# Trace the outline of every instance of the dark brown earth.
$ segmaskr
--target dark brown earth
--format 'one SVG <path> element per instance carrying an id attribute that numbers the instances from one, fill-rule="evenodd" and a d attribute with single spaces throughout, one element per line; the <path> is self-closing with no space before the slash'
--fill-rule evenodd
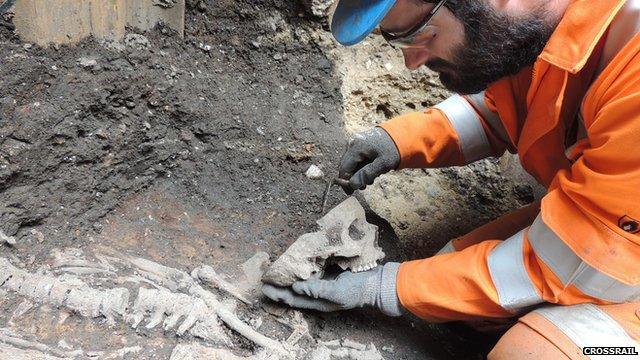
<path id="1" fill-rule="evenodd" d="M 145 35 L 149 45 L 111 44 L 89 39 L 76 46 L 41 48 L 25 46 L 5 27 L 0 27 L 0 229 L 18 240 L 15 247 L 0 246 L 0 256 L 15 257 L 32 269 L 48 258 L 53 248 L 106 246 L 186 270 L 205 263 L 232 277 L 239 272 L 238 266 L 259 250 L 277 257 L 299 234 L 311 230 L 320 213 L 325 182 L 308 180 L 303 174 L 312 163 L 321 166 L 329 176 L 334 173 L 345 142 L 339 77 L 313 36 L 320 26 L 315 20 L 299 16 L 303 9 L 288 1 L 206 1 L 207 6 L 189 10 L 184 40 L 161 27 Z M 428 325 L 412 319 L 388 319 L 369 310 L 336 314 L 306 314 L 315 338 L 326 340 L 344 337 L 394 349 L 381 352 L 386 359 L 480 359 L 493 340 L 452 325 Z M 56 344 L 61 332 L 75 336 L 77 343 L 104 348 L 117 343 L 119 336 L 146 347 L 142 358 L 164 357 L 178 339 L 148 336 L 123 326 L 111 329 L 105 324 L 76 317 L 63 329 L 42 323 L 40 309 L 21 320 L 26 335 L 34 325 L 45 342 Z M 371 212 L 369 219 L 382 227 L 382 245 L 394 261 L 415 250 L 398 247 L 391 226 Z M 0 327 L 4 327 L 18 300 L 8 297 L 1 302 Z M 334 205 L 346 197 L 337 189 L 332 189 L 329 204 Z M 502 189 L 494 191 L 478 197 L 479 207 Z M 482 211 L 474 223 L 497 215 L 490 211 Z M 460 179 L 460 191 L 470 191 L 464 179 Z M 529 201 L 530 189 L 523 189 L 523 202 Z M 270 335 L 283 337 L 274 325 Z M 473 224 L 464 224 L 458 231 L 467 230 Z M 242 344 L 243 350 L 251 350 L 250 344 Z"/>

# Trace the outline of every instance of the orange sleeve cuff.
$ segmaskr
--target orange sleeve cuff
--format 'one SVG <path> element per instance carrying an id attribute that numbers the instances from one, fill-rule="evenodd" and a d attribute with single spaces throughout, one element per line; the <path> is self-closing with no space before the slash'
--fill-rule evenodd
<path id="1" fill-rule="evenodd" d="M 397 117 L 381 125 L 384 130 L 388 132 L 398 148 L 401 157 L 400 168 L 429 168 L 464 165 L 465 161 L 461 149 L 459 139 L 454 128 L 444 114 L 438 109 L 432 108 L 422 112 L 415 112 Z"/>

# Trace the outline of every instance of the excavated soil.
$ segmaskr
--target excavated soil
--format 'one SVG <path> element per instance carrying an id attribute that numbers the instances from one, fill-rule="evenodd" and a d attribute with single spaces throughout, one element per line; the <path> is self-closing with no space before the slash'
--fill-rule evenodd
<path id="1" fill-rule="evenodd" d="M 382 71 L 399 73 L 398 57 L 388 60 L 389 53 L 370 55 L 377 70 L 363 69 L 360 75 L 347 72 L 349 60 L 362 59 L 362 50 L 336 48 L 319 20 L 307 18 L 294 2 L 271 0 L 261 2 L 224 0 L 189 9 L 184 40 L 161 26 L 149 33 L 129 35 L 124 42 L 112 43 L 89 39 L 75 46 L 40 48 L 23 43 L 6 27 L 0 27 L 0 230 L 17 240 L 16 246 L 0 246 L 0 255 L 33 271 L 49 261 L 55 249 L 105 247 L 188 271 L 205 263 L 232 279 L 240 277 L 239 265 L 261 250 L 275 257 L 302 233 L 312 230 L 321 210 L 325 182 L 305 178 L 305 172 L 312 163 L 324 169 L 326 179 L 335 174 L 347 135 L 355 129 L 371 125 L 403 111 L 431 105 L 447 94 L 435 84 L 415 74 L 410 87 L 393 74 L 381 80 Z M 393 261 L 431 255 L 448 239 L 504 212 L 531 201 L 534 195 L 526 181 L 509 175 L 494 159 L 471 167 L 434 172 L 409 172 L 388 177 L 358 197 L 372 209 L 369 220 L 381 226 L 381 244 Z M 481 359 L 494 340 L 451 325 L 427 325 L 413 319 L 389 319 L 368 310 L 336 314 L 305 313 L 314 338 L 327 341 L 346 337 L 364 343 L 373 342 L 386 359 Z M 55 346 L 61 338 L 71 345 L 99 348 L 136 343 L 144 348 L 135 358 L 165 358 L 180 339 L 157 332 L 152 334 L 71 315 L 62 328 L 54 322 L 56 309 L 36 309 L 14 318 L 20 298 L 12 295 L 0 299 L 0 325 L 26 336 L 36 334 L 41 341 Z M 368 92 L 377 84 L 358 77 L 366 72 L 392 95 L 382 98 Z M 272 320 L 264 330 L 274 337 L 286 337 Z M 254 348 L 238 336 L 236 352 L 246 354 Z M 330 192 L 329 207 L 336 204 L 346 196 L 335 188 Z M 266 318 L 270 316 L 262 309 L 243 309 Z M 420 86 L 436 89 L 417 96 Z M 416 99 L 401 100 L 408 89 Z M 358 78 L 366 89 L 353 89 Z M 366 110 L 376 115 L 362 120 Z"/>

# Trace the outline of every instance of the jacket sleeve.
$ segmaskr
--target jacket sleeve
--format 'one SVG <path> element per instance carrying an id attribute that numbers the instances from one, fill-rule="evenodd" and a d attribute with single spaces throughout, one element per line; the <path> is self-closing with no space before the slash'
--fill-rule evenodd
<path id="1" fill-rule="evenodd" d="M 504 132 L 501 128 L 501 122 L 496 112 L 490 109 L 487 103 L 484 92 L 466 97 L 455 95 L 424 112 L 416 112 L 397 117 L 381 125 L 390 135 L 398 147 L 401 157 L 400 168 L 409 168 L 440 167 L 464 165 L 491 156 L 499 156 L 505 151 L 506 147 Z"/>
<path id="2" fill-rule="evenodd" d="M 512 304 L 508 304 L 505 300 L 513 297 L 500 296 L 500 289 L 494 283 L 497 268 L 491 269 L 497 261 L 490 261 L 492 255 L 506 257 L 508 261 L 500 261 L 501 267 L 509 263 L 517 267 L 509 270 L 505 274 L 524 273 L 516 268 L 520 265 L 535 278 L 537 273 L 530 249 L 524 241 L 522 229 L 526 229 L 534 221 L 540 210 L 540 203 L 535 203 L 507 214 L 464 235 L 451 241 L 434 257 L 403 263 L 399 268 L 396 287 L 398 296 L 404 308 L 422 318 L 435 322 L 457 320 L 474 320 L 486 318 L 505 318 L 514 316 Z M 516 289 L 527 289 L 527 278 L 512 277 L 508 283 Z M 531 285 L 535 290 L 530 295 L 541 293 L 539 285 Z M 505 246 L 514 241 L 519 246 Z M 519 258 L 529 260 L 520 262 L 512 261 Z M 525 283 L 518 285 L 518 280 L 525 280 Z M 505 252 L 502 248 L 513 251 L 513 253 Z M 519 300 L 527 297 L 518 296 Z"/>

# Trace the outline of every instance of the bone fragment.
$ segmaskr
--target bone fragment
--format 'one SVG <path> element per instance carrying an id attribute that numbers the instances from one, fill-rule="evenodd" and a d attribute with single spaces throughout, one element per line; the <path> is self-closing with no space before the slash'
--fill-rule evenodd
<path id="1" fill-rule="evenodd" d="M 9 236 L 7 236 L 1 229 L 0 231 L 0 243 L 6 243 L 11 246 L 16 245 L 16 241 L 15 237 Z"/>
<path id="2" fill-rule="evenodd" d="M 81 249 L 73 248 L 67 248 L 62 250 L 58 249 L 53 249 L 51 253 L 54 259 L 51 268 L 71 268 L 76 272 L 84 274 L 88 274 L 92 271 L 95 273 L 100 272 L 113 274 L 116 269 L 103 261 L 98 262 L 90 261 L 85 258 Z M 86 270 L 77 270 L 82 268 L 86 268 Z M 69 269 L 64 270 L 69 271 Z"/>
<path id="3" fill-rule="evenodd" d="M 321 343 L 318 347 L 308 354 L 305 359 L 310 360 L 330 360 L 335 359 L 358 360 L 384 360 L 384 359 L 373 343 L 368 345 L 360 344 L 347 339 L 340 341 L 333 341 L 325 343 Z"/>
<path id="4" fill-rule="evenodd" d="M 9 344 L 0 343 L 0 352 L 3 360 L 26 360 L 24 359 L 33 360 L 64 360 L 71 359 L 68 357 L 59 357 L 50 355 L 37 350 L 23 349 L 9 345 Z"/>
<path id="5" fill-rule="evenodd" d="M 353 349 L 364 351 L 367 349 L 367 346 L 364 344 L 359 343 L 351 340 L 349 339 L 344 339 L 342 342 L 342 346 Z"/>
<path id="6" fill-rule="evenodd" d="M 269 256 L 267 253 L 260 251 L 255 254 L 249 259 L 242 264 L 243 272 L 247 280 L 251 284 L 260 285 L 262 276 L 266 268 L 269 264 Z"/>
<path id="7" fill-rule="evenodd" d="M 299 237 L 285 252 L 281 257 L 276 260 L 266 272 L 262 278 L 263 282 L 269 283 L 279 286 L 290 286 L 296 281 L 322 277 L 326 266 L 332 262 L 344 270 L 349 269 L 354 272 L 364 271 L 375 267 L 379 261 L 383 259 L 385 254 L 378 245 L 378 228 L 366 221 L 365 211 L 355 197 L 350 197 L 317 221 L 320 231 L 304 234 Z"/>
<path id="8" fill-rule="evenodd" d="M 208 347 L 195 343 L 189 344 L 178 344 L 172 352 L 170 360 L 260 360 L 265 359 L 265 355 L 258 354 L 246 357 L 237 356 L 227 350 Z"/>
<path id="9" fill-rule="evenodd" d="M 15 308 L 8 322 L 10 324 L 14 323 L 15 321 L 23 315 L 30 311 L 34 307 L 34 303 L 30 300 L 29 299 L 25 299 Z"/>
<path id="10" fill-rule="evenodd" d="M 5 343 L 24 350 L 36 350 L 43 353 L 48 354 L 61 358 L 73 358 L 84 355 L 82 350 L 66 351 L 57 349 L 41 343 L 26 340 L 16 336 L 8 331 L 4 329 L 0 331 L 0 342 Z M 3 355 L 2 359 L 6 359 Z M 2 351 L 0 351 L 0 354 L 3 354 Z"/>
<path id="11" fill-rule="evenodd" d="M 193 270 L 191 274 L 195 279 L 198 279 L 213 288 L 216 288 L 226 292 L 244 303 L 248 305 L 253 305 L 253 303 L 245 297 L 243 293 L 235 286 L 224 279 L 219 275 L 217 273 L 212 267 L 207 265 L 203 265 Z"/>
<path id="12" fill-rule="evenodd" d="M 37 303 L 46 303 L 61 307 L 65 307 L 86 317 L 94 317 L 104 316 L 111 322 L 115 316 L 123 316 L 128 306 L 129 293 L 127 289 L 121 288 L 102 290 L 93 289 L 78 279 L 63 281 L 50 276 L 44 275 L 31 274 L 15 267 L 5 258 L 0 258 L 0 288 L 18 293 Z"/>
<path id="13" fill-rule="evenodd" d="M 205 290 L 195 283 L 189 290 L 191 294 L 198 296 L 204 300 L 210 307 L 215 309 L 216 313 L 225 324 L 246 338 L 260 346 L 284 355 L 289 353 L 280 342 L 265 336 L 256 331 L 247 324 L 242 321 L 234 314 L 220 304 L 213 294 Z"/>
<path id="14" fill-rule="evenodd" d="M 307 322 L 304 318 L 302 313 L 296 310 L 292 310 L 293 314 L 291 321 L 287 325 L 293 330 L 289 337 L 288 337 L 286 341 L 289 346 L 294 347 L 303 337 L 307 337 L 312 338 L 309 330 L 309 326 Z"/>
<path id="15" fill-rule="evenodd" d="M 107 360 L 116 359 L 126 359 L 135 358 L 129 355 L 140 353 L 138 352 L 142 351 L 142 347 L 138 346 L 132 346 L 130 347 L 126 347 L 113 351 L 109 354 L 107 355 L 103 355 L 101 359 Z"/>

